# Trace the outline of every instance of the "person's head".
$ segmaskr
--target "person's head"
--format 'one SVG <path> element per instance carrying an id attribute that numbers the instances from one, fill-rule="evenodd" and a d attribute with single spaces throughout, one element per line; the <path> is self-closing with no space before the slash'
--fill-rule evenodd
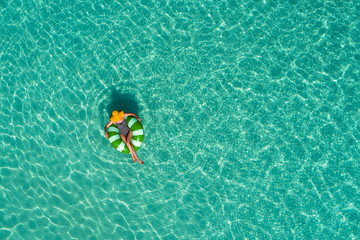
<path id="1" fill-rule="evenodd" d="M 113 122 L 117 122 L 121 120 L 124 116 L 124 112 L 123 111 L 119 111 L 115 110 L 111 113 L 113 114 L 110 116 L 110 120 Z"/>

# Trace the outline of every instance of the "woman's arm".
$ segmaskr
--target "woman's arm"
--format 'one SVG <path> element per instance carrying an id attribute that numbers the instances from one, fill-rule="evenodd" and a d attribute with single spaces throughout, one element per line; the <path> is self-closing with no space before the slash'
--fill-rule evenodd
<path id="1" fill-rule="evenodd" d="M 110 121 L 109 122 L 105 127 L 105 135 L 107 139 L 108 137 L 108 135 L 107 131 L 106 131 L 109 126 L 114 122 Z"/>
<path id="2" fill-rule="evenodd" d="M 135 114 L 131 113 L 126 113 L 125 112 L 124 117 L 131 116 L 132 116 L 136 117 L 139 122 L 142 120 Z"/>

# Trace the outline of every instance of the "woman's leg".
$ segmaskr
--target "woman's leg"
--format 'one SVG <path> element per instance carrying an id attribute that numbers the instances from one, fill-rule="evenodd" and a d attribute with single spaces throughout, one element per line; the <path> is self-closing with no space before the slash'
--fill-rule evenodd
<path id="1" fill-rule="evenodd" d="M 131 151 L 133 156 L 134 156 L 137 161 L 141 164 L 143 164 L 143 163 L 137 156 L 136 151 L 135 151 L 131 142 L 132 136 L 132 131 L 130 130 L 126 138 L 127 144 L 128 142 L 131 147 L 132 151 Z"/>
<path id="2" fill-rule="evenodd" d="M 130 142 L 130 145 L 127 141 L 126 137 L 124 135 L 120 135 L 121 138 L 125 144 L 126 144 L 130 151 L 130 153 L 132 157 L 133 162 L 134 162 L 136 161 L 134 156 L 133 154 L 133 150 Z"/>

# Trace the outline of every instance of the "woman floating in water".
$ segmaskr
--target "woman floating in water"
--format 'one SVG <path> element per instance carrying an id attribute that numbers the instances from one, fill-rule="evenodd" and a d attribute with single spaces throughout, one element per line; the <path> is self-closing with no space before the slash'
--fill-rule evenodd
<path id="1" fill-rule="evenodd" d="M 107 130 L 111 124 L 115 124 L 119 131 L 119 134 L 123 142 L 125 143 L 129 150 L 133 160 L 134 163 L 136 159 L 140 164 L 143 164 L 144 162 L 140 160 L 137 156 L 136 151 L 135 151 L 132 143 L 131 142 L 133 135 L 133 134 L 126 121 L 125 118 L 129 116 L 135 116 L 140 123 L 141 119 L 135 114 L 131 113 L 125 113 L 122 111 L 116 111 L 115 109 L 110 117 L 110 121 L 109 122 L 105 127 L 105 133 L 107 140 L 108 138 L 108 134 Z"/>

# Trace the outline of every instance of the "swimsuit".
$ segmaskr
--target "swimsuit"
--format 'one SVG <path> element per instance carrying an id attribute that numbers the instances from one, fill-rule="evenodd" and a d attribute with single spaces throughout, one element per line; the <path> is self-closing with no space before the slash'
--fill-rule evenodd
<path id="1" fill-rule="evenodd" d="M 119 134 L 122 135 L 126 137 L 127 135 L 130 130 L 130 129 L 127 124 L 125 119 L 124 121 L 123 119 L 123 121 L 119 123 L 117 122 L 114 124 L 117 126 L 119 130 Z"/>

